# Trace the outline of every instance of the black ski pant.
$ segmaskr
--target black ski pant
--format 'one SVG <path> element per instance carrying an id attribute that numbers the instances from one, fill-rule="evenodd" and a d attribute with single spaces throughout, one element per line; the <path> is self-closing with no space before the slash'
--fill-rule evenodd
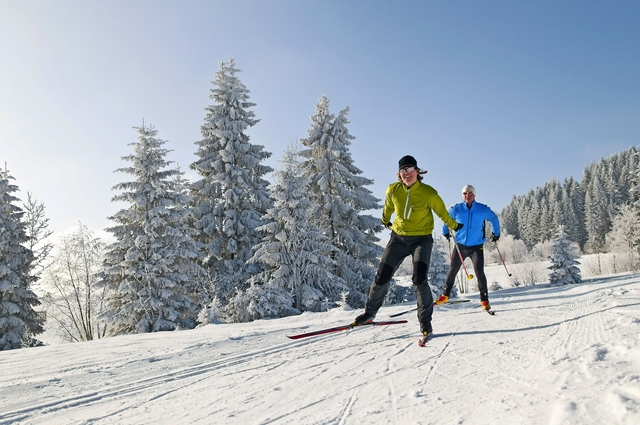
<path id="1" fill-rule="evenodd" d="M 412 255 L 413 267 L 412 281 L 417 300 L 418 316 L 422 331 L 432 332 L 431 322 L 433 309 L 433 297 L 427 278 L 433 244 L 433 239 L 431 235 L 419 236 L 401 236 L 392 231 L 390 239 L 382 256 L 375 280 L 370 289 L 368 300 L 365 306 L 365 312 L 375 315 L 381 306 L 388 291 L 390 281 L 397 269 L 406 257 Z"/>
<path id="2" fill-rule="evenodd" d="M 472 262 L 474 271 L 478 282 L 478 288 L 480 292 L 480 297 L 481 301 L 488 301 L 488 295 L 487 280 L 484 271 L 484 256 L 483 245 L 468 246 L 457 244 L 460 254 L 454 250 L 451 256 L 451 265 L 445 281 L 445 288 L 444 295 L 449 296 L 453 287 L 456 275 L 460 269 L 462 264 L 460 259 L 460 255 L 463 259 L 470 258 Z"/>

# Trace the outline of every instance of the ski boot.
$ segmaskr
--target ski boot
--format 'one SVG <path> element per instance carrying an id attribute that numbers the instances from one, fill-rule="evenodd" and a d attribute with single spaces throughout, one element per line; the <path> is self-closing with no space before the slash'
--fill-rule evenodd
<path id="1" fill-rule="evenodd" d="M 418 341 L 418 345 L 421 347 L 424 347 L 428 341 L 432 334 L 432 332 L 422 331 L 423 337 Z"/>
<path id="2" fill-rule="evenodd" d="M 491 309 L 491 305 L 490 307 L 489 301 L 481 301 L 481 305 L 483 310 L 492 315 L 494 315 L 494 313 Z"/>
<path id="3" fill-rule="evenodd" d="M 435 304 L 439 305 L 447 303 L 449 301 L 449 297 L 443 294 L 435 301 Z"/>
<path id="4" fill-rule="evenodd" d="M 353 326 L 351 327 L 362 325 L 369 322 L 372 322 L 375 317 L 375 315 L 365 312 L 355 318 L 354 322 L 349 326 Z"/>

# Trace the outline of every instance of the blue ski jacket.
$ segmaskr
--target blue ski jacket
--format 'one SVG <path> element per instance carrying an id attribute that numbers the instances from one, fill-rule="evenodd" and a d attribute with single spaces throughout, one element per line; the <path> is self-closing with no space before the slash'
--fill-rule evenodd
<path id="1" fill-rule="evenodd" d="M 497 215 L 486 205 L 473 201 L 470 209 L 465 202 L 460 203 L 455 205 L 449 209 L 449 215 L 455 220 L 465 226 L 455 233 L 455 239 L 457 243 L 467 246 L 472 246 L 481 245 L 485 243 L 487 235 L 485 233 L 485 221 L 490 221 L 493 235 L 500 236 L 500 224 Z M 450 233 L 448 226 L 445 223 L 441 234 L 446 235 Z"/>

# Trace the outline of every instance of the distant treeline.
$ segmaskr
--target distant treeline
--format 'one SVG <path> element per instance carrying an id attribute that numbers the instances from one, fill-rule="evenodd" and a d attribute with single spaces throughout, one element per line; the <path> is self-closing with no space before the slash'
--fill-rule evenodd
<path id="1" fill-rule="evenodd" d="M 632 147 L 597 162 L 593 162 L 583 170 L 581 183 L 577 182 L 573 177 L 565 178 L 563 182 L 553 179 L 543 186 L 531 189 L 524 195 L 514 196 L 511 202 L 502 210 L 501 221 L 506 232 L 521 240 L 530 248 L 539 243 L 549 241 L 555 237 L 559 225 L 564 225 L 569 239 L 577 243 L 584 252 L 593 253 L 602 252 L 606 247 L 606 235 L 612 231 L 616 217 L 623 205 L 630 205 L 637 201 L 640 193 L 630 190 L 639 184 L 638 173 L 640 166 L 640 156 L 637 148 Z"/>

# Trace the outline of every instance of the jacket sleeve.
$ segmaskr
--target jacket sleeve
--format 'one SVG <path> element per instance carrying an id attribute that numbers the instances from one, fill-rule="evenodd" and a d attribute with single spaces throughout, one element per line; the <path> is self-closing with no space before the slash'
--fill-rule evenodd
<path id="1" fill-rule="evenodd" d="M 443 223 L 442 234 L 443 235 L 445 235 L 450 234 L 450 230 L 446 223 L 444 225 Z M 455 206 L 452 206 L 449 210 L 448 212 L 449 216 L 453 217 L 454 211 Z M 457 222 L 456 223 L 457 225 Z"/>
<path id="2" fill-rule="evenodd" d="M 389 185 L 386 191 L 385 200 L 383 208 L 382 219 L 383 224 L 391 222 L 391 217 L 394 211 L 394 207 L 392 199 L 393 188 L 392 190 L 393 185 Z"/>
<path id="3" fill-rule="evenodd" d="M 431 204 L 431 208 L 436 214 L 444 223 L 447 226 L 451 229 L 455 229 L 457 223 L 450 215 L 447 211 L 446 207 L 443 201 L 440 196 L 436 192 L 433 196 Z M 443 232 L 445 230 L 443 227 Z M 448 231 L 445 233 L 449 233 Z"/>
<path id="4" fill-rule="evenodd" d="M 499 220 L 496 214 L 488 207 L 486 209 L 486 219 L 490 222 L 492 227 L 492 231 L 494 235 L 499 236 L 501 231 L 500 226 Z"/>

